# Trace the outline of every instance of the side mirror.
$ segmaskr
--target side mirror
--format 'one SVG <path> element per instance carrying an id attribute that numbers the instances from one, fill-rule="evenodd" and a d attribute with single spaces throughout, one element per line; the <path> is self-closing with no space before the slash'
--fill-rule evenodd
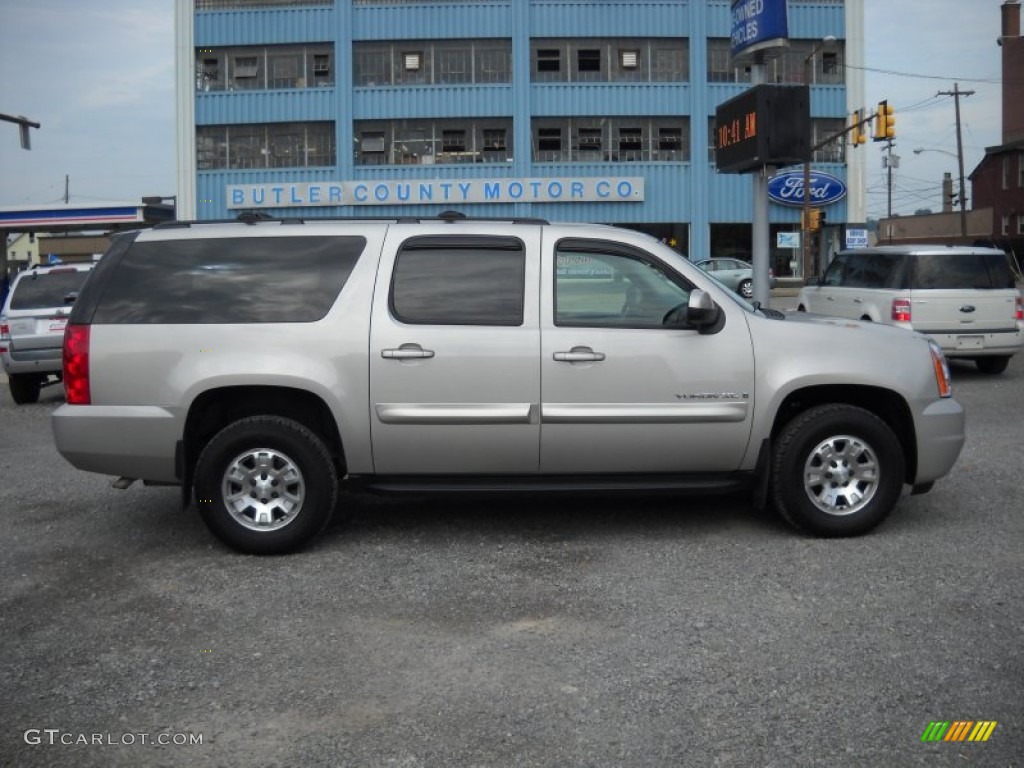
<path id="1" fill-rule="evenodd" d="M 721 309 L 712 299 L 708 293 L 700 289 L 694 289 L 690 294 L 686 314 L 686 323 L 701 330 L 707 329 L 717 323 L 721 315 Z"/>
<path id="2" fill-rule="evenodd" d="M 63 301 L 65 305 L 70 305 L 74 303 L 79 295 L 77 291 L 73 291 L 68 293 L 64 295 Z"/>

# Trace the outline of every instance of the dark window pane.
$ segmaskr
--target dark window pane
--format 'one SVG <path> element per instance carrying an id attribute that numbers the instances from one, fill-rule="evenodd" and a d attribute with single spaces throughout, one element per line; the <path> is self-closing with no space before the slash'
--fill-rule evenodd
<path id="1" fill-rule="evenodd" d="M 90 272 L 70 269 L 45 273 L 28 274 L 19 280 L 10 302 L 10 310 L 25 310 L 65 307 L 65 297 L 70 293 L 79 291 Z"/>
<path id="2" fill-rule="evenodd" d="M 915 276 L 912 289 L 987 289 L 1007 287 L 1006 283 L 995 285 L 990 273 L 987 259 L 981 256 L 976 256 L 957 254 L 935 254 L 918 256 L 915 260 Z"/>
<path id="3" fill-rule="evenodd" d="M 165 241 L 132 245 L 108 285 L 94 318 L 95 323 L 201 324 L 216 323 L 309 322 L 321 319 L 333 305 L 366 244 L 362 237 L 253 237 Z"/>
<path id="4" fill-rule="evenodd" d="M 557 49 L 539 49 L 537 52 L 537 72 L 558 72 L 560 69 L 560 51 Z"/>
<path id="5" fill-rule="evenodd" d="M 518 326 L 523 322 L 525 255 L 522 243 L 514 238 L 468 239 L 463 240 L 447 238 L 445 243 L 432 238 L 417 238 L 406 245 L 397 257 L 392 286 L 391 308 L 394 315 L 400 322 L 412 324 Z"/>
<path id="6" fill-rule="evenodd" d="M 580 72 L 599 72 L 601 69 L 601 51 L 596 49 L 583 49 L 578 51 L 578 68 Z"/>

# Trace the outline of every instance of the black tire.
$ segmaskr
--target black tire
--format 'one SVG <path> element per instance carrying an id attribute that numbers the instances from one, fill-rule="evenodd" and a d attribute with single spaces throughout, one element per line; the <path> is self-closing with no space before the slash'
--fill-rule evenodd
<path id="1" fill-rule="evenodd" d="M 738 284 L 737 289 L 737 293 L 746 299 L 751 299 L 753 296 L 752 280 L 749 279 L 745 279 Z"/>
<path id="2" fill-rule="evenodd" d="M 800 414 L 784 427 L 774 445 L 770 480 L 772 500 L 779 514 L 796 528 L 823 537 L 851 536 L 866 533 L 878 525 L 892 510 L 899 499 L 904 481 L 905 459 L 899 439 L 887 424 L 870 412 L 854 406 L 839 404 L 828 404 L 814 407 Z"/>
<path id="3" fill-rule="evenodd" d="M 32 374 L 11 374 L 9 377 L 9 387 L 12 398 L 16 404 L 29 404 L 38 402 L 39 397 L 42 384 L 42 380 L 38 375 Z"/>
<path id="4" fill-rule="evenodd" d="M 329 452 L 318 436 L 297 421 L 274 416 L 252 416 L 232 423 L 215 435 L 200 453 L 195 472 L 195 492 L 200 515 L 213 534 L 230 547 L 247 554 L 281 554 L 297 550 L 314 538 L 329 522 L 337 501 L 338 476 Z"/>
<path id="5" fill-rule="evenodd" d="M 987 357 L 976 358 L 975 363 L 980 372 L 988 374 L 1000 374 L 1004 372 L 1009 364 L 1010 356 L 991 356 Z"/>

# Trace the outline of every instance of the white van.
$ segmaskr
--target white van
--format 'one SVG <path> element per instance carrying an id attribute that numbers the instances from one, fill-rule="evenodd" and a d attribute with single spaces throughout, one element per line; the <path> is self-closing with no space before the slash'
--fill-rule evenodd
<path id="1" fill-rule="evenodd" d="M 1024 346 L 1024 309 L 1010 257 L 1001 250 L 984 247 L 918 246 L 884 246 L 838 252 L 822 277 L 809 279 L 799 295 L 798 311 L 885 323 L 921 332 L 936 340 L 947 357 L 973 360 L 981 372 L 997 374 L 1005 370 L 1010 358 Z"/>

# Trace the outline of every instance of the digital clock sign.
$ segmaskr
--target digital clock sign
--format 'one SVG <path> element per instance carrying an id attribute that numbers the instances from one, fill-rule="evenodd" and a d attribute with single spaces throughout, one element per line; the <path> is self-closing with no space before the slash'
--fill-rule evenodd
<path id="1" fill-rule="evenodd" d="M 810 156 L 810 127 L 809 90 L 807 86 L 759 85 L 718 106 L 716 111 L 715 144 L 715 160 L 718 171 L 725 173 L 744 173 L 766 166 L 781 167 L 805 162 Z"/>

